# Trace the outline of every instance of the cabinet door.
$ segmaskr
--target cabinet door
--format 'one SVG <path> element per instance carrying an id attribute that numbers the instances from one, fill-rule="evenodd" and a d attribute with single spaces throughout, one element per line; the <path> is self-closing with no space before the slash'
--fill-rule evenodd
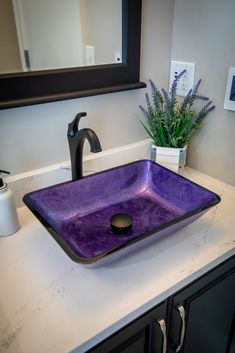
<path id="1" fill-rule="evenodd" d="M 166 342 L 164 338 L 164 326 L 166 319 L 166 302 L 165 302 L 148 312 L 113 335 L 89 351 L 89 353 L 162 353 L 166 351 L 165 346 Z"/>
<path id="2" fill-rule="evenodd" d="M 173 297 L 170 330 L 170 343 L 169 352 L 190 353 L 235 353 L 235 256 L 209 273 Z M 179 347 L 182 343 L 182 348 Z"/>

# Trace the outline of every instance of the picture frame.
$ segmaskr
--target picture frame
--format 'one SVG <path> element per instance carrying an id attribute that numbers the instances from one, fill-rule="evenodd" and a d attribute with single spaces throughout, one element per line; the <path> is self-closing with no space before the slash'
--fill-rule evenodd
<path id="1" fill-rule="evenodd" d="M 224 104 L 224 109 L 231 110 L 235 111 L 235 66 L 231 66 L 229 69 L 229 73 L 228 74 L 226 90 Z"/>

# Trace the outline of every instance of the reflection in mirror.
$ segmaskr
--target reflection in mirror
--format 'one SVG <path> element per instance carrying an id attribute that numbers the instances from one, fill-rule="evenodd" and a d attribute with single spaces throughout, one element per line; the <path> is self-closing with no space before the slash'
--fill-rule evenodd
<path id="1" fill-rule="evenodd" d="M 122 25 L 120 34 L 122 43 L 121 60 L 116 64 L 111 63 L 76 67 L 55 68 L 47 70 L 26 71 L 20 72 L 10 70 L 11 72 L 0 73 L 0 109 L 5 109 L 29 105 L 96 95 L 146 87 L 145 83 L 139 81 L 140 56 L 141 30 L 141 12 L 142 0 L 120 0 L 122 11 L 121 21 Z M 114 35 L 110 30 L 105 29 L 104 32 L 111 37 L 114 43 Z M 81 1 L 97 3 L 101 4 L 103 0 L 80 0 Z M 41 3 L 48 0 L 27 0 L 29 1 Z M 0 5 L 5 1 L 9 2 L 14 0 L 0 0 Z M 0 20 L 0 35 L 2 30 L 2 24 Z M 88 45 L 95 46 L 94 42 L 88 43 Z M 95 61 L 98 48 L 95 48 Z M 59 4 L 63 0 L 58 0 L 55 4 Z M 51 16 L 51 23 L 54 24 L 54 20 Z M 109 2 L 118 0 L 105 0 Z M 110 18 L 107 13 L 106 20 Z M 81 35 L 83 38 L 83 30 L 81 30 Z M 0 61 L 4 55 L 1 53 Z M 102 47 L 101 54 L 105 51 Z M 10 54 L 15 58 L 17 55 Z M 50 49 L 46 48 L 45 53 Z M 98 59 L 103 61 L 107 59 Z M 69 2 L 74 0 L 66 0 Z M 114 48 L 117 48 L 116 43 Z"/>
<path id="2" fill-rule="evenodd" d="M 122 0 L 11 0 L 0 0 L 0 46 L 1 50 L 0 69 L 0 73 L 6 73 L 76 67 L 80 66 L 118 63 L 122 62 Z"/>

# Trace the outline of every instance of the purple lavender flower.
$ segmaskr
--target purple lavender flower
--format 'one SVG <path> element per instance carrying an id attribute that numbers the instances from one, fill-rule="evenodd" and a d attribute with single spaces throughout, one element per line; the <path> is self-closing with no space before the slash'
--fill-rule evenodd
<path id="1" fill-rule="evenodd" d="M 140 104 L 139 107 L 145 117 L 148 118 L 148 113 L 146 109 L 144 109 Z"/>
<path id="2" fill-rule="evenodd" d="M 153 110 L 152 106 L 148 93 L 146 93 L 145 96 L 146 98 L 147 110 L 149 114 L 153 114 Z"/>
<path id="3" fill-rule="evenodd" d="M 150 82 L 152 94 L 153 100 L 154 105 L 156 109 L 161 109 L 162 97 L 160 92 L 152 80 L 150 78 L 149 82 Z"/>
<path id="4" fill-rule="evenodd" d="M 174 80 L 169 93 L 163 88 L 160 92 L 151 79 L 150 81 L 152 97 L 152 103 L 149 96 L 146 92 L 146 108 L 139 106 L 146 120 L 147 121 L 141 123 L 149 135 L 157 145 L 161 146 L 178 147 L 183 147 L 196 132 L 200 130 L 204 119 L 206 115 L 215 109 L 215 107 L 209 99 L 209 98 L 198 93 L 201 80 L 198 81 L 193 89 L 190 89 L 180 105 L 178 103 L 176 94 L 177 88 L 177 84 L 180 78 L 185 74 L 185 69 Z M 198 113 L 197 109 L 193 109 L 193 106 L 196 101 L 207 101 L 207 102 Z"/>
<path id="5" fill-rule="evenodd" d="M 212 102 L 213 101 L 209 101 L 199 112 L 198 116 L 201 118 L 203 118 L 210 112 L 215 109 L 215 106 L 211 106 Z"/>
<path id="6" fill-rule="evenodd" d="M 169 96 L 165 89 L 163 88 L 162 90 L 165 102 L 164 108 L 165 110 L 166 115 L 168 112 L 169 114 L 169 112 L 171 108 L 171 102 L 169 98 Z"/>
<path id="7" fill-rule="evenodd" d="M 154 95 L 159 92 L 159 91 L 154 82 L 150 79 L 149 81 L 150 83 L 152 92 Z"/>
<path id="8" fill-rule="evenodd" d="M 192 89 L 190 89 L 184 99 L 181 105 L 180 110 L 181 113 L 186 109 L 187 105 L 190 101 L 191 97 Z"/>
<path id="9" fill-rule="evenodd" d="M 196 98 L 194 97 L 196 97 L 201 83 L 201 79 L 199 79 L 194 88 L 192 91 L 191 100 L 190 102 L 191 104 L 192 105 Z"/>
<path id="10" fill-rule="evenodd" d="M 197 127 L 197 129 L 200 125 L 202 121 L 208 113 L 209 113 L 215 109 L 215 105 L 211 106 L 212 102 L 213 101 L 210 101 L 199 111 L 197 119 L 195 120 L 195 124 Z"/>
<path id="11" fill-rule="evenodd" d="M 199 95 L 195 95 L 195 100 L 201 100 L 208 101 L 209 99 L 210 98 L 205 96 Z"/>
<path id="12" fill-rule="evenodd" d="M 179 74 L 176 76 L 172 84 L 170 94 L 171 92 L 171 97 L 172 103 L 175 101 L 177 88 L 178 84 L 178 83 L 181 78 L 186 72 L 187 71 L 186 69 L 184 70 Z"/>
<path id="13" fill-rule="evenodd" d="M 186 108 L 188 104 L 191 107 L 196 100 L 208 101 L 209 99 L 208 97 L 200 95 L 196 95 L 192 93 L 192 89 L 190 89 L 184 99 L 181 105 L 180 110 L 181 114 Z"/>
<path id="14" fill-rule="evenodd" d="M 208 115 L 207 114 L 215 109 L 215 105 L 212 106 L 206 110 L 205 115 L 204 116 Z"/>

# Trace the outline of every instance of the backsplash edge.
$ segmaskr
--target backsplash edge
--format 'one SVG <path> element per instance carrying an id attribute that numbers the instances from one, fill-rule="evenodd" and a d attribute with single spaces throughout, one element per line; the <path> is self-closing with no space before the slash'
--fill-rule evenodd
<path id="1" fill-rule="evenodd" d="M 63 161 L 63 162 L 31 171 L 6 178 L 6 181 L 13 192 L 15 203 L 17 208 L 25 206 L 22 200 L 23 196 L 29 192 L 49 186 L 67 181 L 71 179 L 71 172 L 70 161 Z M 146 139 L 134 143 L 123 146 L 110 149 L 97 154 L 91 154 L 84 157 L 83 165 L 84 175 L 87 175 L 137 160 L 142 159 L 149 159 L 150 157 L 151 139 Z"/>

